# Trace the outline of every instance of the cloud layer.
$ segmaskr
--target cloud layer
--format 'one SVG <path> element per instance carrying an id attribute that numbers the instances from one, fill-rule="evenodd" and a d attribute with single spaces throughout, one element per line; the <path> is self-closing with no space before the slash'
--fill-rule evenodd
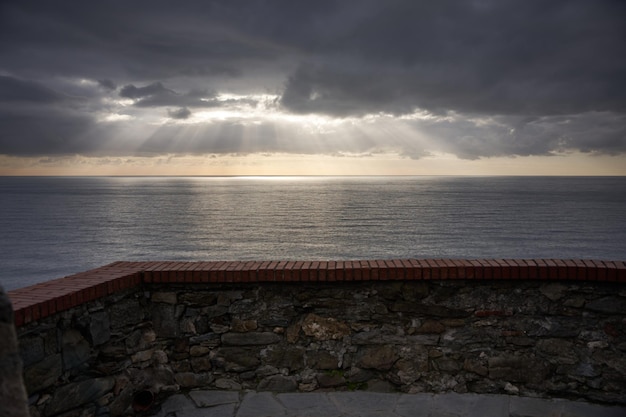
<path id="1" fill-rule="evenodd" d="M 0 155 L 133 154 L 137 153 L 372 152 L 391 149 L 416 159 L 431 152 L 448 152 L 467 159 L 509 155 L 541 155 L 572 151 L 606 154 L 624 154 L 626 143 L 626 3 L 615 0 L 529 0 L 488 0 L 424 2 L 389 0 L 291 2 L 187 1 L 173 7 L 171 1 L 91 2 L 62 0 L 58 2 L 4 1 L 0 7 Z M 297 133 L 304 116 L 320 115 L 329 124 Z"/>

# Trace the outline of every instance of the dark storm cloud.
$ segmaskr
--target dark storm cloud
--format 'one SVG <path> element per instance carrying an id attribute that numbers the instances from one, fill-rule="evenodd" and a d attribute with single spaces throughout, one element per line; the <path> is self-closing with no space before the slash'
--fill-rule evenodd
<path id="1" fill-rule="evenodd" d="M 241 104 L 252 105 L 256 104 L 256 100 L 246 99 L 240 99 L 218 100 L 215 92 L 204 90 L 193 89 L 184 94 L 179 93 L 171 89 L 167 88 L 160 82 L 156 82 L 143 87 L 137 87 L 131 84 L 124 86 L 120 91 L 119 96 L 135 100 L 134 105 L 138 107 L 158 107 L 169 106 L 192 107 L 203 107 L 207 108 Z"/>
<path id="2" fill-rule="evenodd" d="M 282 102 L 287 108 L 304 113 L 312 111 L 341 115 L 368 112 L 375 110 L 404 114 L 415 107 L 436 111 L 454 110 L 459 112 L 509 114 L 562 114 L 591 111 L 626 111 L 626 23 L 625 3 L 606 1 L 554 1 L 549 3 L 536 1 L 443 1 L 439 2 L 391 2 L 389 7 L 366 19 L 336 39 L 328 49 L 335 58 L 303 65 L 289 77 Z"/>
<path id="3" fill-rule="evenodd" d="M 17 78 L 6 76 L 0 76 L 0 102 L 26 102 L 49 103 L 63 100 L 64 97 L 60 94 L 36 82 L 25 80 L 21 80 Z"/>
<path id="4" fill-rule="evenodd" d="M 626 2 L 614 0 L 472 0 L 419 2 L 411 0 L 313 1 L 270 0 L 262 2 L 218 1 L 142 1 L 85 2 L 81 1 L 32 2 L 15 0 L 0 2 L 0 116 L 4 123 L 0 138 L 0 153 L 23 153 L 26 145 L 11 143 L 17 138 L 40 152 L 67 153 L 98 149 L 106 136 L 94 113 L 105 111 L 115 97 L 130 98 L 137 112 L 151 109 L 176 119 L 191 117 L 189 109 L 256 103 L 218 100 L 219 93 L 276 91 L 283 110 L 299 114 L 318 113 L 341 117 L 383 113 L 402 116 L 420 109 L 439 115 L 455 114 L 457 118 L 411 123 L 414 128 L 438 139 L 437 147 L 467 158 L 498 155 L 537 155 L 563 150 L 612 153 L 626 152 Z M 60 79 L 92 79 L 95 90 L 64 86 Z M 469 120 L 478 117 L 491 117 L 498 123 L 479 125 Z M 413 146 L 405 146 L 407 154 L 421 155 Z M 232 134 L 228 129 L 213 134 Z"/>
<path id="5" fill-rule="evenodd" d="M 112 80 L 108 79 L 97 80 L 99 86 L 104 89 L 108 91 L 112 91 L 117 89 L 117 86 Z"/>
<path id="6" fill-rule="evenodd" d="M 168 109 L 167 112 L 170 118 L 175 119 L 186 119 L 190 117 L 191 113 L 191 112 L 187 107 L 183 107 L 178 109 L 172 110 Z"/>

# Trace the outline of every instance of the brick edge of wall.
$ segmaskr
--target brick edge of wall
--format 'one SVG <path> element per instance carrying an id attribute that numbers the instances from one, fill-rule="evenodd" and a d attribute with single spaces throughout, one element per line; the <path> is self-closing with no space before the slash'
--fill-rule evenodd
<path id="1" fill-rule="evenodd" d="M 323 261 L 274 261 L 148 262 L 117 262 L 84 272 L 8 292 L 15 314 L 15 325 L 19 327 L 29 323 L 121 291 L 137 287 L 144 283 L 247 283 L 270 282 L 336 282 L 402 280 L 500 280 L 597 281 L 626 283 L 626 261 L 542 259 L 394 259 L 389 260 Z"/>

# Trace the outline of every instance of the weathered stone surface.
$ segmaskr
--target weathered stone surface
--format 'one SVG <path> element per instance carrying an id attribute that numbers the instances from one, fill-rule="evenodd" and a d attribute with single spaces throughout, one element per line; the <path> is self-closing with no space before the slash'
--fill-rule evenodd
<path id="1" fill-rule="evenodd" d="M 451 308 L 435 304 L 424 304 L 416 302 L 398 301 L 391 306 L 390 310 L 395 312 L 412 313 L 435 317 L 448 318 L 460 318 L 469 316 L 470 312 L 461 309 Z"/>
<path id="2" fill-rule="evenodd" d="M 359 367 L 368 369 L 387 370 L 391 369 L 394 363 L 400 358 L 391 346 L 387 345 L 379 346 L 366 348 L 361 350 L 357 364 Z"/>
<path id="3" fill-rule="evenodd" d="M 414 335 L 406 336 L 400 336 L 396 334 L 391 334 L 385 333 L 378 329 L 375 330 L 367 331 L 357 333 L 352 336 L 352 343 L 359 345 L 384 344 L 396 344 L 401 345 L 405 344 L 428 345 L 436 345 L 440 339 L 439 335 L 433 334 Z"/>
<path id="4" fill-rule="evenodd" d="M 0 410 L 0 414 L 4 417 L 23 417 L 29 415 L 28 400 L 22 377 L 23 368 L 19 352 L 18 341 L 13 321 L 14 317 L 10 301 L 3 288 L 0 285 Z"/>
<path id="5" fill-rule="evenodd" d="M 223 361 L 223 366 L 227 371 L 240 372 L 252 370 L 261 364 L 257 350 L 234 347 L 230 348 L 221 348 L 218 353 L 218 355 Z"/>
<path id="6" fill-rule="evenodd" d="M 469 358 L 464 361 L 464 369 L 469 372 L 471 372 L 483 376 L 488 376 L 489 370 L 486 365 L 482 360 L 478 359 L 469 359 Z"/>
<path id="7" fill-rule="evenodd" d="M 577 338 L 580 332 L 580 323 L 578 318 L 552 317 L 553 318 L 548 317 L 537 320 L 534 320 L 526 332 L 527 336 L 536 337 L 567 338 Z"/>
<path id="8" fill-rule="evenodd" d="M 540 360 L 508 355 L 504 355 L 498 357 L 488 358 L 489 378 L 516 382 L 533 383 L 540 383 L 550 374 L 550 367 Z"/>
<path id="9" fill-rule="evenodd" d="M 198 373 L 211 370 L 212 368 L 211 362 L 210 358 L 205 356 L 206 357 L 195 357 L 191 358 L 190 363 L 192 368 L 194 372 Z"/>
<path id="10" fill-rule="evenodd" d="M 257 329 L 258 325 L 256 320 L 249 320 L 233 319 L 231 326 L 232 331 L 237 332 L 249 332 Z"/>
<path id="11" fill-rule="evenodd" d="M 111 336 L 110 329 L 110 324 L 109 315 L 105 312 L 97 312 L 90 315 L 89 333 L 91 337 L 91 341 L 94 346 L 98 346 L 108 342 Z"/>
<path id="12" fill-rule="evenodd" d="M 253 392 L 251 393 L 246 393 L 237 412 L 237 417 L 259 417 L 264 416 L 279 417 L 286 416 L 284 408 L 272 394 L 271 392 Z"/>
<path id="13" fill-rule="evenodd" d="M 101 409 L 96 417 L 106 417 L 106 407 L 119 414 L 128 414 L 133 391 L 155 379 L 148 371 L 166 368 L 172 375 L 157 384 L 160 390 L 215 388 L 247 390 L 277 386 L 279 390 L 361 390 L 366 388 L 410 392 L 476 392 L 565 396 L 619 403 L 626 388 L 626 335 L 623 312 L 610 313 L 619 307 L 620 291 L 604 283 L 570 284 L 512 280 L 505 283 L 474 281 L 469 286 L 453 280 L 438 282 L 421 281 L 415 292 L 407 290 L 414 282 L 275 284 L 211 284 L 210 292 L 204 284 L 168 286 L 162 283 L 135 295 L 126 293 L 77 308 L 26 326 L 22 338 L 25 356 L 32 362 L 25 372 L 30 381 L 33 415 L 48 417 L 46 409 L 51 400 L 44 388 L 56 389 L 101 375 L 130 375 L 127 386 L 118 386 L 93 402 L 61 412 L 60 417 L 88 417 L 96 403 Z M 119 303 L 126 306 L 121 311 L 135 308 L 139 321 L 122 325 L 113 322 L 112 308 Z M 83 346 L 75 367 L 64 373 L 60 363 L 64 347 Z M 607 307 L 593 305 L 600 299 L 615 305 Z M 172 297 L 153 294 L 170 292 L 176 295 L 176 305 Z M 56 365 L 45 360 L 56 356 Z"/>
<path id="14" fill-rule="evenodd" d="M 219 346 L 221 342 L 221 337 L 219 334 L 211 333 L 207 333 L 197 336 L 193 336 L 189 338 L 189 343 L 193 345 L 198 344 L 207 347 L 211 347 L 211 348 Z"/>
<path id="15" fill-rule="evenodd" d="M 91 351 L 90 343 L 83 337 L 79 331 L 71 329 L 69 329 L 63 332 L 62 341 L 62 353 L 64 369 L 71 369 L 84 363 L 89 359 Z"/>
<path id="16" fill-rule="evenodd" d="M 617 296 L 610 296 L 591 301 L 586 303 L 585 308 L 596 312 L 608 314 L 623 314 L 626 310 L 626 298 Z"/>
<path id="17" fill-rule="evenodd" d="M 566 286 L 558 283 L 551 283 L 549 284 L 545 284 L 540 287 L 540 292 L 545 296 L 552 301 L 556 301 L 562 298 L 567 288 Z"/>
<path id="18" fill-rule="evenodd" d="M 327 351 L 307 351 L 306 354 L 307 359 L 306 361 L 308 366 L 314 369 L 327 370 L 338 369 L 339 364 L 338 358 L 334 355 Z"/>
<path id="19" fill-rule="evenodd" d="M 307 336 L 311 336 L 318 340 L 334 340 L 339 339 L 351 333 L 350 330 L 346 323 L 340 322 L 333 318 L 329 318 L 321 317 L 315 314 L 308 314 L 304 319 L 301 326 L 303 331 Z"/>
<path id="20" fill-rule="evenodd" d="M 131 360 L 134 363 L 143 362 L 151 360 L 154 352 L 154 349 L 149 349 L 151 350 L 140 351 L 132 355 Z"/>
<path id="21" fill-rule="evenodd" d="M 202 309 L 202 315 L 208 318 L 213 318 L 222 316 L 226 314 L 228 314 L 229 310 L 228 306 L 220 305 L 216 305 L 212 306 L 206 307 Z"/>
<path id="22" fill-rule="evenodd" d="M 215 381 L 215 386 L 219 389 L 229 390 L 234 391 L 240 391 L 242 388 L 241 384 L 231 379 L 225 378 L 220 378 Z"/>
<path id="23" fill-rule="evenodd" d="M 152 305 L 151 311 L 154 325 L 154 329 L 160 337 L 169 338 L 174 338 L 180 336 L 180 323 L 177 308 L 177 306 L 167 304 L 157 303 Z"/>
<path id="24" fill-rule="evenodd" d="M 39 336 L 28 336 L 30 337 L 25 337 L 20 340 L 20 345 L 19 349 L 20 353 L 24 366 L 28 366 L 32 364 L 42 360 L 45 355 L 45 351 L 43 338 Z M 7 333 L 11 327 L 7 326 L 6 325 Z"/>
<path id="25" fill-rule="evenodd" d="M 189 372 L 181 372 L 175 374 L 175 382 L 181 386 L 179 387 L 186 388 L 205 387 L 212 383 L 214 378 L 210 373 L 204 373 L 200 374 Z"/>
<path id="26" fill-rule="evenodd" d="M 417 329 L 417 333 L 426 334 L 432 333 L 437 334 L 445 332 L 446 328 L 441 322 L 433 320 L 427 320 Z"/>
<path id="27" fill-rule="evenodd" d="M 55 390 L 53 395 L 50 401 L 45 408 L 47 415 L 52 415 L 78 407 L 97 399 L 113 389 L 115 383 L 113 378 L 95 378 L 63 386 Z"/>
<path id="28" fill-rule="evenodd" d="M 143 320 L 143 312 L 139 303 L 137 300 L 127 299 L 118 302 L 111 305 L 109 311 L 112 328 L 117 329 L 126 326 L 135 325 Z"/>
<path id="29" fill-rule="evenodd" d="M 264 356 L 264 361 L 268 364 L 280 368 L 287 368 L 292 371 L 300 370 L 304 368 L 304 348 L 291 346 L 283 347 L 279 346 L 275 346 L 270 349 L 269 348 Z"/>
<path id="30" fill-rule="evenodd" d="M 329 388 L 341 386 L 346 384 L 346 380 L 344 376 L 340 373 L 321 373 L 317 375 L 317 380 L 319 387 L 324 388 Z"/>
<path id="31" fill-rule="evenodd" d="M 179 302 L 186 304 L 202 307 L 210 306 L 215 304 L 217 300 L 217 296 L 214 292 L 198 291 L 199 292 L 194 291 L 192 292 L 185 292 L 181 294 L 178 298 Z"/>
<path id="32" fill-rule="evenodd" d="M 152 302 L 159 303 L 160 303 L 173 304 L 171 305 L 177 304 L 177 294 L 174 292 L 156 292 L 152 294 L 151 298 Z"/>
<path id="33" fill-rule="evenodd" d="M 198 345 L 196 346 L 192 346 L 189 350 L 190 355 L 193 357 L 203 356 L 210 352 L 211 349 L 205 346 Z"/>
<path id="34" fill-rule="evenodd" d="M 538 350 L 552 356 L 556 356 L 560 364 L 561 363 L 575 364 L 579 360 L 574 350 L 574 344 L 570 341 L 563 339 L 543 339 L 538 341 L 536 345 Z"/>
<path id="35" fill-rule="evenodd" d="M 218 405 L 239 403 L 239 393 L 230 391 L 193 391 L 189 393 L 190 397 L 198 407 L 213 407 Z"/>
<path id="36" fill-rule="evenodd" d="M 248 333 L 226 333 L 221 336 L 222 342 L 224 345 L 231 346 L 240 346 L 263 345 L 268 345 L 277 343 L 281 340 L 280 336 L 272 332 L 250 332 Z"/>
<path id="37" fill-rule="evenodd" d="M 263 379 L 258 385 L 257 388 L 258 391 L 285 392 L 289 392 L 296 391 L 298 387 L 298 384 L 295 377 L 292 376 L 274 375 Z"/>

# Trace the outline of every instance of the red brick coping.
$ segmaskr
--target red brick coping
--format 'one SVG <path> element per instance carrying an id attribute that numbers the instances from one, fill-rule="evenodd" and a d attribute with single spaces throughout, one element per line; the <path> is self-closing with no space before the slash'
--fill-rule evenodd
<path id="1" fill-rule="evenodd" d="M 489 259 L 467 260 L 443 259 L 395 259 L 390 260 L 334 261 L 270 261 L 158 262 L 117 262 L 95 269 L 8 292 L 14 308 L 16 326 L 21 326 L 31 322 L 120 291 L 137 287 L 143 283 L 243 283 L 266 282 L 321 282 L 399 280 L 436 280 L 457 279 L 480 280 L 513 280 L 517 279 L 534 280 L 575 280 L 615 282 L 626 283 L 626 261 L 571 260 L 551 259 Z"/>

